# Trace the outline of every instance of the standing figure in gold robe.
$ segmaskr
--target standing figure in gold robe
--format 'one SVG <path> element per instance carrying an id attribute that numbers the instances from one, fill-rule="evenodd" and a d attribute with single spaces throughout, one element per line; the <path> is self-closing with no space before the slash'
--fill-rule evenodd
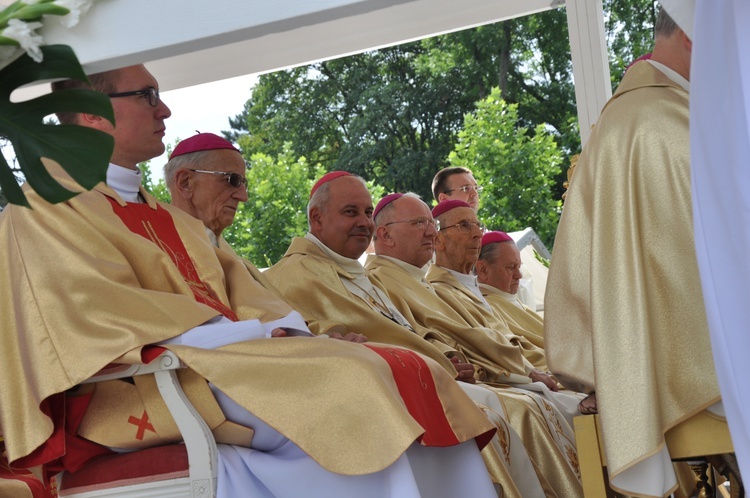
<path id="1" fill-rule="evenodd" d="M 642 496 L 667 496 L 677 485 L 665 444 L 664 433 L 673 426 L 714 405 L 720 398 L 712 356 L 694 245 L 691 196 L 689 129 L 689 84 L 692 41 L 662 9 L 657 20 L 655 44 L 651 60 L 636 62 L 626 73 L 615 93 L 606 105 L 575 168 L 556 238 L 545 298 L 545 343 L 550 369 L 564 385 L 596 396 L 611 487 L 624 493 Z"/>
<path id="2" fill-rule="evenodd" d="M 362 179 L 340 172 L 331 172 L 314 185 L 308 210 L 310 232 L 303 238 L 294 239 L 285 256 L 266 273 L 272 283 L 303 315 L 313 330 L 323 333 L 338 327 L 367 336 L 369 340 L 405 346 L 412 344 L 424 351 L 431 351 L 437 361 L 441 356 L 449 369 L 457 368 L 462 387 L 474 399 L 492 408 L 519 433 L 528 453 L 541 470 L 539 476 L 546 496 L 554 496 L 557 489 L 561 496 L 580 496 L 575 447 L 570 433 L 561 428 L 567 425 L 555 407 L 534 393 L 515 394 L 467 384 L 474 381 L 475 369 L 453 342 L 442 340 L 440 331 L 430 329 L 404 316 L 378 280 L 370 277 L 358 259 L 369 245 L 373 230 L 373 209 L 371 197 Z M 503 367 L 494 366 L 491 376 L 493 381 L 506 380 L 511 372 L 519 379 L 528 380 L 521 355 L 507 360 Z M 492 473 L 496 483 L 506 486 L 500 475 Z M 526 484 L 530 483 L 533 476 L 525 475 Z M 538 496 L 527 491 L 523 496 Z"/>
<path id="3" fill-rule="evenodd" d="M 475 271 L 482 295 L 495 312 L 504 318 L 512 332 L 525 338 L 534 345 L 540 348 L 544 349 L 543 332 L 543 319 L 520 300 L 517 294 L 522 276 L 521 267 L 522 263 L 520 252 L 512 238 L 504 232 L 493 231 L 484 233 L 481 240 L 481 250 L 475 267 Z"/>
<path id="4" fill-rule="evenodd" d="M 0 278 L 5 284 L 0 291 L 0 378 L 6 380 L 0 393 L 0 429 L 11 466 L 40 467 L 47 476 L 61 470 L 76 470 L 98 455 L 180 441 L 172 420 L 160 407 L 149 382 L 108 381 L 77 390 L 78 385 L 110 363 L 142 363 L 163 347 L 172 351 L 189 367 L 179 373 L 186 393 L 198 393 L 202 406 L 220 415 L 216 428 L 231 426 L 231 432 L 214 432 L 219 442 L 217 496 L 378 496 L 458 495 L 470 484 L 481 497 L 496 494 L 477 449 L 494 435 L 494 427 L 439 364 L 410 351 L 313 338 L 298 313 L 257 284 L 240 260 L 213 247 L 201 222 L 176 208 L 160 203 L 143 190 L 137 164 L 163 153 L 164 121 L 171 113 L 160 99 L 156 79 L 141 65 L 92 76 L 92 86 L 112 97 L 116 125 L 97 115 L 59 115 L 61 123 L 87 126 L 114 136 L 114 150 L 105 183 L 60 204 L 48 204 L 26 188 L 33 210 L 12 205 L 0 215 Z M 47 164 L 50 173 L 68 189 L 81 190 L 59 165 Z M 65 81 L 53 84 L 62 93 L 86 83 Z M 210 177 L 232 189 L 243 187 L 228 184 L 224 173 Z"/>

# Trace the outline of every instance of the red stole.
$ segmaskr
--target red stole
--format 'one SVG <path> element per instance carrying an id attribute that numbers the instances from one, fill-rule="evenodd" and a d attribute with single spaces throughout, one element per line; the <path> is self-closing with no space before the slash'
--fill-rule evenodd
<path id="1" fill-rule="evenodd" d="M 365 344 L 364 345 L 382 357 L 389 365 L 401 396 L 411 416 L 426 430 L 419 440 L 425 446 L 449 446 L 458 444 L 459 442 L 447 418 L 441 401 L 438 396 L 431 370 L 422 357 L 412 351 L 400 348 L 376 347 Z"/>
<path id="2" fill-rule="evenodd" d="M 131 231 L 151 241 L 169 256 L 191 289 L 196 301 L 211 307 L 232 321 L 238 321 L 237 315 L 228 307 L 221 302 L 215 295 L 202 281 L 177 231 L 170 214 L 158 204 L 155 210 L 146 204 L 136 203 L 129 203 L 125 206 L 121 206 L 113 198 L 107 197 L 113 207 L 113 211 Z"/>

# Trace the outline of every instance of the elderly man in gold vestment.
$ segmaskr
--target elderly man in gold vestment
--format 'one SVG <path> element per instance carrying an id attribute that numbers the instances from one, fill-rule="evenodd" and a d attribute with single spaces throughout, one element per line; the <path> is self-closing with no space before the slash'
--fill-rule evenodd
<path id="1" fill-rule="evenodd" d="M 439 203 L 431 212 L 441 225 L 435 240 L 435 264 L 431 265 L 426 278 L 435 288 L 440 297 L 469 323 L 488 328 L 510 340 L 518 349 L 527 362 L 527 373 L 532 380 L 544 383 L 551 389 L 557 390 L 556 382 L 546 373 L 546 360 L 544 351 L 521 336 L 517 336 L 511 332 L 506 321 L 494 313 L 482 295 L 473 272 L 479 253 L 483 228 L 474 211 L 467 203 L 459 200 L 449 200 Z"/>
<path id="2" fill-rule="evenodd" d="M 370 278 L 358 259 L 369 245 L 373 230 L 371 197 L 362 179 L 343 172 L 331 172 L 314 185 L 308 210 L 310 232 L 303 238 L 295 238 L 284 257 L 266 273 L 272 283 L 303 315 L 314 331 L 321 333 L 341 327 L 345 330 L 362 334 L 372 341 L 394 344 L 431 352 L 432 357 L 453 369 L 454 364 L 459 370 L 459 380 L 474 382 L 474 366 L 468 363 L 455 341 L 446 341 L 440 332 L 411 321 L 399 311 L 377 279 Z M 557 410 L 543 399 L 531 393 L 517 394 L 468 385 L 463 381 L 463 386 L 474 399 L 490 406 L 508 420 L 520 435 L 531 457 L 539 465 L 546 495 L 575 496 L 580 494 L 574 445 L 571 433 L 562 429 L 566 424 Z M 502 368 L 495 366 L 491 374 L 494 381 L 507 380 L 511 371 L 527 382 L 522 357 L 513 358 L 509 357 Z M 531 476 L 525 476 L 523 485 L 530 482 Z M 483 369 L 479 378 L 484 378 L 486 373 Z"/>
<path id="3" fill-rule="evenodd" d="M 652 58 L 632 65 L 603 111 L 577 163 L 557 234 L 546 292 L 545 309 L 545 342 L 550 368 L 564 385 L 589 393 L 596 392 L 611 487 L 623 492 L 643 496 L 667 496 L 677 485 L 665 445 L 664 434 L 670 428 L 717 403 L 720 397 L 714 368 L 694 246 L 691 200 L 689 129 L 689 84 L 692 41 L 662 9 L 658 17 Z"/>
<path id="4" fill-rule="evenodd" d="M 520 252 L 512 238 L 504 232 L 493 231 L 483 234 L 481 241 L 481 250 L 475 268 L 480 290 L 485 299 L 495 312 L 506 320 L 511 331 L 525 338 L 534 345 L 540 348 L 544 349 L 543 332 L 543 318 L 532 310 L 521 301 L 517 295 L 522 274 L 521 269 L 522 262 Z"/>
<path id="5" fill-rule="evenodd" d="M 0 427 L 10 464 L 20 467 L 42 466 L 44 474 L 81 468 L 91 458 L 107 452 L 142 448 L 180 439 L 171 420 L 157 404 L 147 380 L 101 382 L 91 391 L 75 387 L 111 362 L 141 363 L 163 348 L 174 351 L 188 367 L 180 375 L 190 398 L 227 419 L 215 427 L 233 426 L 231 433 L 216 432 L 219 445 L 218 495 L 224 498 L 240 496 L 457 496 L 469 486 L 482 497 L 496 494 L 477 449 L 494 433 L 494 427 L 447 373 L 433 361 L 397 347 L 386 349 L 312 337 L 299 314 L 260 285 L 237 258 L 213 247 L 201 222 L 178 209 L 158 202 L 142 189 L 137 164 L 163 152 L 164 121 L 171 113 L 159 97 L 157 81 L 142 65 L 91 76 L 93 87 L 111 96 L 117 126 L 98 115 L 60 115 L 61 122 L 86 126 L 114 136 L 114 148 L 105 183 L 64 203 L 50 205 L 26 189 L 33 209 L 11 206 L 0 215 L 0 245 L 5 256 L 0 263 L 2 346 L 0 350 L 0 378 L 9 379 L 0 391 Z M 69 189 L 81 190 L 58 165 L 48 164 L 49 171 Z M 65 92 L 85 83 L 58 82 L 55 91 Z M 228 183 L 224 174 L 207 174 L 218 182 Z"/>

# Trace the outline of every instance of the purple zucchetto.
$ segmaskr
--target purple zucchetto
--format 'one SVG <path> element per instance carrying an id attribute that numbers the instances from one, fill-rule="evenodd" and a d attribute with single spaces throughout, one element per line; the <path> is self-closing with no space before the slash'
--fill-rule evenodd
<path id="1" fill-rule="evenodd" d="M 489 231 L 482 236 L 481 242 L 481 246 L 483 247 L 488 244 L 495 243 L 513 241 L 513 240 L 507 233 L 500 231 Z"/>
<path id="2" fill-rule="evenodd" d="M 352 176 L 351 173 L 344 171 L 334 171 L 326 174 L 321 177 L 313 186 L 310 193 L 310 199 L 319 188 L 323 185 L 338 178 L 345 176 Z"/>
<path id="3" fill-rule="evenodd" d="M 467 207 L 472 208 L 469 204 L 463 201 L 459 200 L 446 200 L 436 205 L 432 210 L 432 214 L 433 218 L 437 218 L 441 215 L 455 208 L 462 207 Z"/>
<path id="4" fill-rule="evenodd" d="M 382 198 L 378 203 L 375 208 L 373 212 L 373 218 L 377 217 L 378 213 L 385 207 L 392 202 L 400 198 L 405 194 L 402 193 L 391 193 Z"/>
<path id="5" fill-rule="evenodd" d="M 222 149 L 230 149 L 241 153 L 232 143 L 219 136 L 212 133 L 199 133 L 191 137 L 182 141 L 178 144 L 170 155 L 169 159 L 190 153 L 202 151 Z"/>

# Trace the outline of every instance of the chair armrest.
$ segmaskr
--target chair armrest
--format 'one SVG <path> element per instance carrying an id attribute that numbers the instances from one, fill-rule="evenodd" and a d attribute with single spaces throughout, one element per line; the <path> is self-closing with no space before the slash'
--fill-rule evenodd
<path id="1" fill-rule="evenodd" d="M 176 370 L 185 366 L 175 354 L 169 350 L 165 350 L 155 359 L 147 364 L 111 364 L 101 370 L 95 375 L 80 383 L 85 384 L 119 379 L 163 371 Z"/>
<path id="2" fill-rule="evenodd" d="M 110 365 L 83 383 L 90 383 L 148 374 L 154 374 L 158 389 L 176 424 L 184 440 L 188 456 L 190 477 L 192 486 L 193 496 L 215 496 L 218 463 L 217 458 L 218 451 L 214 437 L 209 427 L 186 396 L 180 385 L 176 371 L 185 366 L 175 354 L 166 350 L 148 364 L 124 365 Z"/>

